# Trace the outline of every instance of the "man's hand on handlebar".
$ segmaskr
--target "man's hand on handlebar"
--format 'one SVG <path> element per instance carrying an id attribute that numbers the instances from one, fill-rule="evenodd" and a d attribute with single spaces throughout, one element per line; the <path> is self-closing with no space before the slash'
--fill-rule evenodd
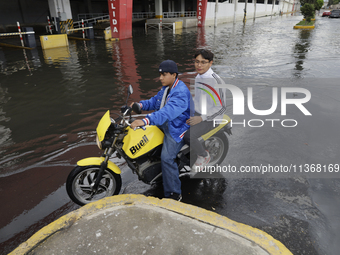
<path id="1" fill-rule="evenodd" d="M 140 120 L 136 120 L 132 122 L 130 127 L 134 130 L 138 127 L 143 126 L 145 125 L 144 121 L 139 119 Z"/>

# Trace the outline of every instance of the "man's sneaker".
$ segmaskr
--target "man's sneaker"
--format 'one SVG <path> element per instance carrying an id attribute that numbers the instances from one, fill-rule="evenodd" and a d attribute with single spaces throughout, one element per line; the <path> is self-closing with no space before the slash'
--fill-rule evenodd
<path id="1" fill-rule="evenodd" d="M 181 201 L 182 198 L 181 194 L 173 193 L 172 192 L 169 198 L 177 201 Z"/>
<path id="2" fill-rule="evenodd" d="M 211 158 L 209 153 L 210 152 L 206 151 L 207 152 L 207 156 L 206 157 L 198 156 L 196 161 L 192 167 L 192 170 L 196 172 L 199 172 L 203 170 L 203 167 L 209 163 Z"/>

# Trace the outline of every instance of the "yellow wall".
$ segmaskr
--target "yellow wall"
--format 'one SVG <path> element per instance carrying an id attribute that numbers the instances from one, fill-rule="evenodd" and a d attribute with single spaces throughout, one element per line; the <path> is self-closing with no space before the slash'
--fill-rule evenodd
<path id="1" fill-rule="evenodd" d="M 61 47 L 65 47 L 69 45 L 68 43 L 68 39 L 66 34 L 62 34 L 58 35 L 48 35 L 40 36 L 40 40 L 42 49 L 47 49 Z"/>
<path id="2" fill-rule="evenodd" d="M 182 29 L 183 27 L 183 21 L 179 21 L 175 22 L 175 29 L 177 30 L 178 29 Z"/>
<path id="3" fill-rule="evenodd" d="M 110 40 L 111 38 L 111 29 L 106 29 L 104 30 L 105 40 Z"/>

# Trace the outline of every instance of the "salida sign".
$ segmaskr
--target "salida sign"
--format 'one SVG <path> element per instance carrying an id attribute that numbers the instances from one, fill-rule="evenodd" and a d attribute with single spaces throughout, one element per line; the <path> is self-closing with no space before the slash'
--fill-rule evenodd
<path id="1" fill-rule="evenodd" d="M 197 23 L 198 27 L 203 27 L 205 22 L 206 11 L 207 7 L 207 0 L 197 0 Z"/>
<path id="2" fill-rule="evenodd" d="M 122 39 L 131 38 L 132 36 L 132 0 L 108 0 L 109 14 L 110 18 L 111 36 L 113 38 Z"/>

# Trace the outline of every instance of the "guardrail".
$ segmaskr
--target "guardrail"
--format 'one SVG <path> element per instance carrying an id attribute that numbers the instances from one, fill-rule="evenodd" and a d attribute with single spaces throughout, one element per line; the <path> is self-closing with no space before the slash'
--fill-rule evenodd
<path id="1" fill-rule="evenodd" d="M 101 16 L 88 19 L 84 19 L 84 23 L 97 23 L 98 20 L 109 20 L 110 16 L 109 18 L 109 15 L 104 15 L 106 16 Z M 82 22 L 83 21 L 75 21 L 77 22 L 73 22 L 74 29 L 75 28 L 79 28 L 81 26 Z"/>
<path id="2" fill-rule="evenodd" d="M 19 35 L 30 34 L 35 34 L 35 32 L 33 31 L 29 31 L 27 32 L 20 32 L 6 33 L 0 33 L 0 37 L 5 36 Z"/>
<path id="3" fill-rule="evenodd" d="M 181 21 L 177 21 L 175 22 L 168 22 L 150 23 L 145 22 L 145 30 L 147 33 L 148 28 L 155 28 L 160 30 L 162 29 L 166 29 L 173 30 L 174 35 L 177 32 L 175 31 L 183 28 L 183 22 Z"/>
<path id="4" fill-rule="evenodd" d="M 155 16 L 155 12 L 136 12 L 132 13 L 132 18 L 135 19 L 151 18 L 154 18 Z"/>
<path id="5" fill-rule="evenodd" d="M 78 16 L 78 20 L 84 19 L 85 20 L 94 18 L 104 16 L 108 16 L 108 13 L 81 13 L 76 16 Z"/>
<path id="6" fill-rule="evenodd" d="M 196 11 L 186 11 L 184 12 L 163 12 L 163 18 L 168 18 L 185 17 L 196 17 Z"/>
<path id="7" fill-rule="evenodd" d="M 79 20 L 83 19 L 85 23 L 97 23 L 98 20 L 105 20 L 109 19 L 109 15 L 108 14 L 100 13 L 90 13 L 88 14 L 78 14 L 78 20 Z M 154 18 L 155 16 L 155 12 L 135 12 L 131 14 L 133 19 Z M 77 21 L 73 23 L 75 27 L 79 27 L 81 23 L 81 21 Z"/>
<path id="8" fill-rule="evenodd" d="M 98 13 L 88 13 L 86 14 L 78 14 L 78 19 L 83 19 L 85 23 L 96 23 L 100 20 L 109 20 L 110 16 L 108 14 Z M 183 12 L 163 12 L 163 18 L 167 18 L 184 17 L 195 17 L 196 15 L 196 11 L 187 11 Z M 132 13 L 132 19 L 154 18 L 155 16 L 155 12 L 136 12 Z M 77 28 L 81 27 L 81 21 L 74 21 L 73 24 L 74 28 Z"/>

